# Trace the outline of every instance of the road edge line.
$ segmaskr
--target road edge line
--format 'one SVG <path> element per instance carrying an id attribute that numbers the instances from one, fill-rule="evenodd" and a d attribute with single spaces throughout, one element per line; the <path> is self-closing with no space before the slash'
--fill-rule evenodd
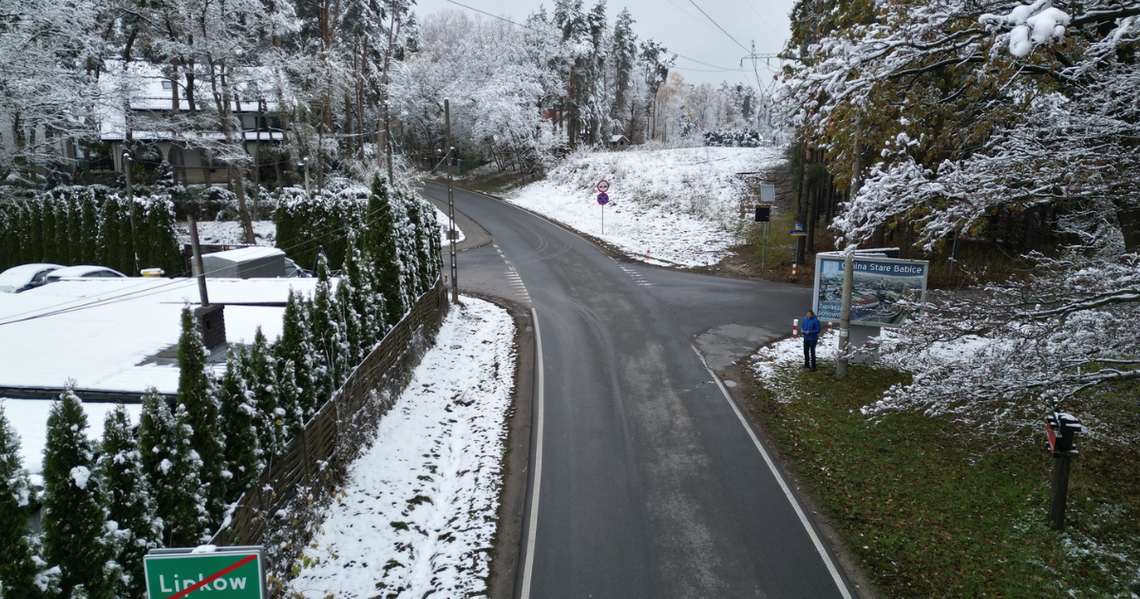
<path id="1" fill-rule="evenodd" d="M 537 375 L 537 408 L 536 413 L 537 419 L 535 437 L 535 463 L 533 467 L 534 476 L 529 519 L 528 524 L 526 553 L 524 563 L 522 586 L 520 599 L 529 599 L 530 595 L 536 537 L 539 500 L 541 485 L 544 421 L 544 371 L 541 336 L 536 309 L 532 307 L 531 312 L 535 335 L 535 346 L 536 360 L 535 367 Z"/>
<path id="2" fill-rule="evenodd" d="M 718 375 L 710 368 L 704 358 L 696 347 L 691 345 L 691 348 L 711 375 L 748 434 L 794 509 L 801 523 L 808 533 L 817 551 L 823 559 L 844 599 L 854 599 L 832 558 L 829 554 L 794 494 L 752 427 L 730 394 Z"/>

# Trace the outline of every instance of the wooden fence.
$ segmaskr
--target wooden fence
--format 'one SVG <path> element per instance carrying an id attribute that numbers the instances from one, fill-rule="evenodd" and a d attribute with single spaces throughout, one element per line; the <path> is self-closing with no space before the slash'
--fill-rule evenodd
<path id="1" fill-rule="evenodd" d="M 244 494 L 232 514 L 211 542 L 218 546 L 270 544 L 282 545 L 277 551 L 267 545 L 270 560 L 283 550 L 286 555 L 277 555 L 278 564 L 289 561 L 303 545 L 308 516 L 327 500 L 343 480 L 347 467 L 369 443 L 379 422 L 409 381 L 413 370 L 431 344 L 447 310 L 447 295 L 441 279 L 382 340 L 380 344 L 353 370 L 340 388 L 310 420 L 300 434 L 289 443 L 281 456 L 267 466 L 254 487 Z"/>

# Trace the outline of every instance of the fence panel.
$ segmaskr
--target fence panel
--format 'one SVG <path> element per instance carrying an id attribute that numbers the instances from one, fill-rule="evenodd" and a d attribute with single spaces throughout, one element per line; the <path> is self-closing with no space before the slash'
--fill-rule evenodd
<path id="1" fill-rule="evenodd" d="M 404 387 L 442 322 L 448 306 L 447 294 L 441 280 L 417 301 L 411 310 L 349 375 L 341 386 L 310 420 L 299 435 L 290 441 L 281 455 L 264 469 L 255 486 L 244 494 L 227 522 L 213 537 L 212 544 L 219 545 L 260 545 L 267 534 L 290 534 L 281 530 L 299 526 L 296 516 L 298 509 L 310 509 L 316 498 L 325 496 L 341 481 L 346 470 Z"/>

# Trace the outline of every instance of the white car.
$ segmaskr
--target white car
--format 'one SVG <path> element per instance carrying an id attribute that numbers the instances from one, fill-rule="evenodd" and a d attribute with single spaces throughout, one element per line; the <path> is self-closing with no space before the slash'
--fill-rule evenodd
<path id="1" fill-rule="evenodd" d="M 0 292 L 9 293 L 18 293 L 47 283 L 46 276 L 56 270 L 64 268 L 62 265 L 50 263 L 32 263 L 13 267 L 6 270 L 0 274 Z"/>
<path id="2" fill-rule="evenodd" d="M 46 283 L 56 282 L 64 279 L 77 278 L 126 278 L 124 274 L 108 267 L 92 265 L 77 265 L 59 268 L 48 273 L 45 280 Z"/>

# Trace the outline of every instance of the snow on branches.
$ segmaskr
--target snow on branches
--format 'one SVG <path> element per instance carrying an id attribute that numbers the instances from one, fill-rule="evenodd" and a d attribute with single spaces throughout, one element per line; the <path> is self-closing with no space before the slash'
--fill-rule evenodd
<path id="1" fill-rule="evenodd" d="M 1009 24 L 1012 28 L 1008 35 L 1009 52 L 1015 56 L 1025 58 L 1036 46 L 1056 43 L 1061 41 L 1071 20 L 1070 16 L 1063 11 L 1052 6 L 1051 0 L 1038 0 L 1034 4 L 1017 6 L 1004 15 L 984 14 L 979 18 L 979 22 L 988 26 L 998 27 Z"/>
<path id="2" fill-rule="evenodd" d="M 1023 257 L 1033 268 L 1015 278 L 964 293 L 943 295 L 925 307 L 930 312 L 879 344 L 884 361 L 913 372 L 913 382 L 895 389 L 866 412 L 909 408 L 991 422 L 1021 418 L 1029 407 L 1068 402 L 1077 396 L 1095 406 L 1101 388 L 1140 377 L 1140 340 L 1126 332 L 1140 315 L 1140 145 L 1140 106 L 1134 101 L 1140 85 L 1140 67 L 1133 58 L 1140 40 L 1140 2 L 1096 0 L 1081 6 L 1040 1 L 1018 6 L 988 1 L 936 0 L 917 5 L 886 0 L 853 20 L 860 24 L 801 40 L 800 67 L 790 71 L 789 102 L 801 134 L 828 153 L 839 181 L 863 164 L 862 185 L 832 225 L 849 245 L 865 244 L 882 230 L 900 226 L 916 231 L 920 247 L 932 252 L 956 236 L 982 236 L 996 215 L 1041 214 L 1055 241 L 1046 252 Z"/>

